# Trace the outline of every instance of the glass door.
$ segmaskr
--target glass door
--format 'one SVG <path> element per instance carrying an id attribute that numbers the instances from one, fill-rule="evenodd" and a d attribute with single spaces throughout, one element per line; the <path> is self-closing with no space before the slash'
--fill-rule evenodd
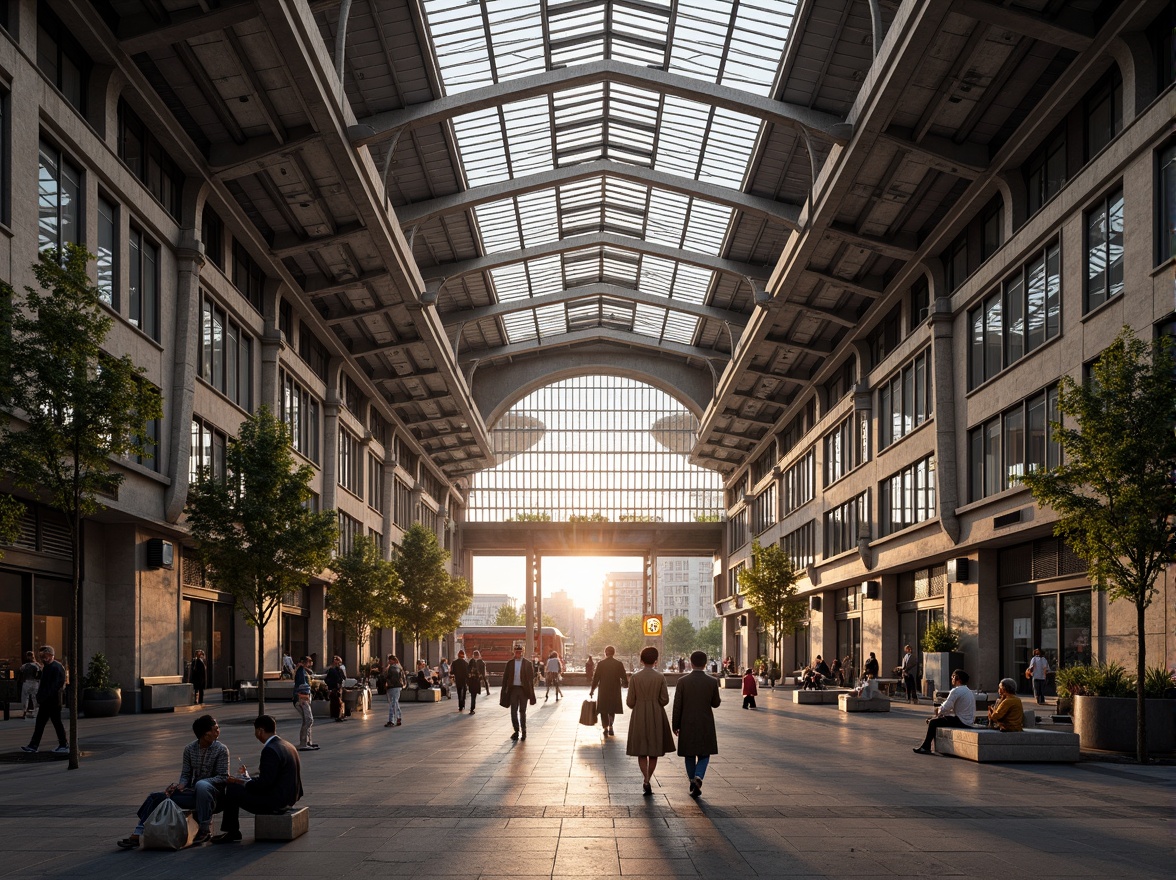
<path id="1" fill-rule="evenodd" d="M 1010 677 L 1017 682 L 1017 691 L 1021 694 L 1032 694 L 1031 682 L 1024 677 L 1033 649 L 1033 599 L 1025 598 L 1002 602 L 1002 627 L 1003 639 L 1001 665 L 1003 676 Z"/>

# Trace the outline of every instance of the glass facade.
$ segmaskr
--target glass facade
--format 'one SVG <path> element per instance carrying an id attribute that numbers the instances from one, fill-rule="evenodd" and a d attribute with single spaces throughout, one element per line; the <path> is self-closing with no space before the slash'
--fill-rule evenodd
<path id="1" fill-rule="evenodd" d="M 577 519 L 612 521 L 694 522 L 699 517 L 716 515 L 722 507 L 721 477 L 716 473 L 690 464 L 687 457 L 694 440 L 697 420 L 679 403 L 662 391 L 629 378 L 590 376 L 557 382 L 531 393 L 513 407 L 492 430 L 492 439 L 500 464 L 473 477 L 468 518 L 472 521 L 509 521 L 518 517 L 562 522 Z"/>

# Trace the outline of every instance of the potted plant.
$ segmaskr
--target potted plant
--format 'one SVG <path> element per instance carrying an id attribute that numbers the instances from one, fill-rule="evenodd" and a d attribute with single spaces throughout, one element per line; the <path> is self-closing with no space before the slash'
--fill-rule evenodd
<path id="1" fill-rule="evenodd" d="M 1074 731 L 1079 734 L 1082 748 L 1130 753 L 1136 750 L 1136 680 L 1123 667 L 1115 663 L 1100 663 L 1095 665 L 1067 667 L 1057 672 L 1059 695 L 1064 691 L 1073 701 Z M 1147 747 L 1149 751 L 1169 752 L 1175 747 L 1173 703 L 1165 697 L 1173 691 L 1172 673 L 1160 666 L 1146 669 L 1144 680 L 1144 691 L 1147 704 L 1146 721 Z"/>
<path id="2" fill-rule="evenodd" d="M 933 692 L 937 690 L 944 691 L 949 690 L 952 670 L 962 668 L 964 664 L 964 655 L 958 651 L 960 640 L 960 632 L 939 621 L 933 621 L 926 629 L 920 644 L 923 652 L 923 677 L 926 690 Z"/>
<path id="3" fill-rule="evenodd" d="M 102 652 L 93 655 L 88 665 L 87 673 L 82 680 L 81 708 L 87 718 L 102 717 L 110 717 L 118 714 L 121 708 L 121 691 L 118 684 L 111 682 L 110 678 L 111 674 L 110 665 Z"/>
<path id="4" fill-rule="evenodd" d="M 327 717 L 330 715 L 329 692 L 325 681 L 314 677 L 310 682 L 311 692 L 311 708 L 313 717 Z"/>

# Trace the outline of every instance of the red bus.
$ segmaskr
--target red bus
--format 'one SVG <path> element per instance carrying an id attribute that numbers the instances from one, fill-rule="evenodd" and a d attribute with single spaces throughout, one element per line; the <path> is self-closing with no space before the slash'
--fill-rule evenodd
<path id="1" fill-rule="evenodd" d="M 512 659 L 514 644 L 526 645 L 526 626 L 486 626 L 459 628 L 456 634 L 461 646 L 466 652 L 467 658 L 472 656 L 472 650 L 479 650 L 489 672 L 501 673 L 507 660 Z M 563 659 L 565 648 L 565 638 L 561 631 L 554 627 L 546 626 L 541 628 L 540 643 L 537 647 L 540 657 L 545 661 L 553 650 Z"/>

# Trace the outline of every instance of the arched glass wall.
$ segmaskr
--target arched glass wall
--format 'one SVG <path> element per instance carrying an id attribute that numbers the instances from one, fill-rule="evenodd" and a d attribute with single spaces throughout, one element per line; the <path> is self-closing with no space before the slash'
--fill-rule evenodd
<path id="1" fill-rule="evenodd" d="M 677 522 L 716 521 L 722 505 L 721 479 L 718 473 L 690 464 L 687 457 L 696 435 L 697 419 L 666 392 L 630 379 L 606 376 L 589 376 L 560 381 L 536 390 L 515 405 L 491 430 L 499 466 L 474 475 L 467 517 L 472 521 L 542 521 Z"/>

